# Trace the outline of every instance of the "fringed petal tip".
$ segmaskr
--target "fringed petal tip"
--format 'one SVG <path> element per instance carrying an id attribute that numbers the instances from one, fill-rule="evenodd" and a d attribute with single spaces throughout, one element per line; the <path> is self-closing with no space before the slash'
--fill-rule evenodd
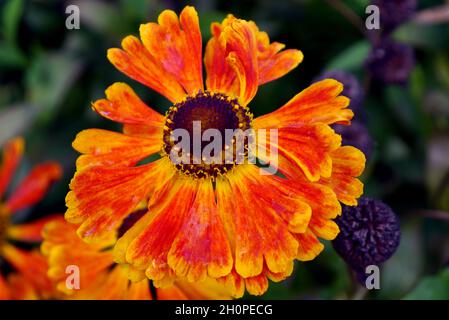
<path id="1" fill-rule="evenodd" d="M 95 112 L 108 119 L 125 124 L 139 124 L 151 126 L 162 126 L 165 118 L 160 114 L 149 107 L 140 99 L 131 87 L 124 83 L 118 82 L 109 86 L 105 91 L 106 99 L 100 99 L 92 103 L 92 107 Z"/>
<path id="2" fill-rule="evenodd" d="M 204 59 L 207 72 L 207 78 L 206 82 L 208 89 L 224 92 L 231 96 L 239 97 L 240 102 L 244 105 L 248 104 L 256 94 L 258 86 L 279 78 L 283 76 L 298 66 L 303 60 L 302 52 L 294 49 L 282 50 L 285 46 L 276 42 L 271 43 L 266 33 L 260 31 L 254 22 L 235 18 L 233 15 L 229 15 L 220 23 L 211 23 L 212 39 L 208 42 Z"/>
<path id="3" fill-rule="evenodd" d="M 308 124 L 314 124 L 321 123 L 329 125 L 334 124 L 340 124 L 349 125 L 354 115 L 353 111 L 348 108 L 350 102 L 349 98 L 339 95 L 343 90 L 343 85 L 338 81 L 331 79 L 326 79 L 315 83 L 299 93 L 283 106 L 275 111 L 257 118 L 253 121 L 253 125 L 257 129 L 296 127 Z"/>
<path id="4" fill-rule="evenodd" d="M 108 234 L 114 233 L 120 225 L 124 218 L 128 216 L 142 201 L 146 201 L 153 191 L 163 185 L 171 178 L 173 171 L 169 159 L 163 158 L 154 162 L 134 167 L 120 166 L 93 166 L 76 172 L 70 184 L 71 191 L 66 196 L 67 211 L 65 216 L 68 221 L 80 224 L 78 232 L 86 241 L 93 242 L 109 239 Z"/>
<path id="5" fill-rule="evenodd" d="M 139 137 L 114 132 L 100 129 L 87 129 L 78 133 L 72 144 L 73 148 L 82 154 L 76 161 L 77 170 L 83 170 L 89 167 L 102 166 L 116 167 L 121 166 L 130 167 L 136 165 L 139 161 L 160 151 L 161 147 L 161 136 L 155 133 L 153 136 Z"/>
<path id="6" fill-rule="evenodd" d="M 359 150 L 351 146 L 342 146 L 331 153 L 333 168 L 331 177 L 320 180 L 320 184 L 325 185 L 332 189 L 335 193 L 339 201 L 340 201 L 346 205 L 355 206 L 357 205 L 357 200 L 363 193 L 364 186 L 358 177 L 363 173 L 365 167 L 366 159 L 365 155 Z"/>
<path id="7" fill-rule="evenodd" d="M 244 103 L 248 103 L 252 97 L 251 92 L 248 88 L 254 88 L 279 78 L 283 76 L 298 66 L 303 60 L 303 55 L 301 51 L 293 49 L 283 50 L 286 45 L 276 42 L 270 43 L 270 39 L 266 33 L 260 31 L 256 24 L 252 21 L 246 21 L 235 17 L 230 13 L 221 23 L 213 22 L 210 28 L 213 37 L 207 44 L 205 56 L 205 62 L 207 73 L 207 79 L 206 84 L 209 89 L 222 91 L 234 96 L 240 97 Z M 246 59 L 238 51 L 234 51 L 227 40 L 233 34 L 237 34 L 240 39 L 246 39 L 239 45 L 247 48 L 246 49 L 247 54 Z M 241 66 L 241 60 L 248 64 L 246 67 Z M 245 27 L 246 31 L 244 33 L 241 26 Z M 246 80 L 242 83 L 243 77 Z"/>
<path id="8" fill-rule="evenodd" d="M 203 89 L 202 68 L 202 40 L 199 25 L 198 15 L 193 7 L 188 6 L 184 8 L 179 17 L 172 10 L 165 10 L 158 16 L 158 23 L 152 23 L 142 24 L 140 28 L 140 35 L 141 41 L 135 37 L 129 36 L 123 39 L 122 44 L 123 50 L 115 48 L 108 50 L 107 57 L 115 67 L 133 79 L 140 82 L 158 92 L 173 102 L 179 101 L 187 94 L 195 93 Z"/>

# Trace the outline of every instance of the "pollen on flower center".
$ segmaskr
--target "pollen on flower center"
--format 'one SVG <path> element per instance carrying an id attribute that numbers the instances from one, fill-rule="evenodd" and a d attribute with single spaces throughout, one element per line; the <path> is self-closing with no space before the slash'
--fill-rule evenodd
<path id="1" fill-rule="evenodd" d="M 251 128 L 252 115 L 247 107 L 241 106 L 236 99 L 232 99 L 224 94 L 201 91 L 197 95 L 188 97 L 183 101 L 170 107 L 166 115 L 163 140 L 164 144 L 163 152 L 169 156 L 175 166 L 181 173 L 197 178 L 214 178 L 231 170 L 238 162 L 238 156 L 247 156 L 248 144 L 248 138 L 244 139 L 242 149 L 235 142 L 235 138 L 229 139 L 231 132 L 245 132 Z M 183 161 L 174 161 L 172 155 L 174 155 Z"/>

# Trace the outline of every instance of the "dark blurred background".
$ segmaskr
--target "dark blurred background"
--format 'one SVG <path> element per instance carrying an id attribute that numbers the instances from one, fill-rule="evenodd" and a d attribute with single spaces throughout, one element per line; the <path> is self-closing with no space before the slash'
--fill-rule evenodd
<path id="1" fill-rule="evenodd" d="M 449 274 L 445 269 L 449 260 L 449 24 L 445 22 L 422 22 L 412 19 L 398 27 L 391 36 L 396 41 L 412 48 L 416 58 L 405 83 L 398 85 L 375 81 L 365 62 L 373 46 L 357 23 L 366 19 L 365 9 L 369 0 L 325 1 L 318 0 L 248 1 L 199 0 L 189 2 L 199 13 L 204 45 L 210 36 L 209 26 L 212 21 L 221 21 L 228 13 L 257 23 L 261 30 L 267 31 L 271 39 L 303 51 L 305 58 L 303 63 L 287 76 L 261 87 L 250 105 L 256 116 L 278 108 L 324 72 L 330 70 L 343 70 L 357 77 L 365 96 L 358 115 L 373 142 L 364 178 L 366 194 L 387 202 L 400 217 L 402 232 L 401 244 L 395 255 L 382 266 L 381 289 L 366 292 L 358 287 L 349 275 L 346 265 L 329 246 L 314 262 L 298 263 L 294 276 L 279 284 L 273 284 L 263 298 L 287 299 L 346 298 L 390 299 L 408 297 L 449 298 Z M 64 167 L 64 179 L 54 187 L 48 197 L 28 215 L 65 211 L 64 198 L 72 175 L 77 154 L 70 145 L 78 132 L 89 127 L 121 129 L 117 125 L 95 114 L 90 107 L 91 102 L 104 96 L 104 90 L 117 80 L 129 83 L 150 106 L 163 112 L 169 107 L 168 101 L 117 71 L 106 59 L 106 49 L 119 46 L 124 35 L 137 34 L 140 23 L 155 21 L 162 10 L 169 8 L 179 13 L 186 3 L 180 1 L 128 0 L 105 1 L 93 0 L 74 1 L 40 0 L 0 0 L 0 144 L 17 135 L 24 135 L 26 139 L 26 153 L 17 181 L 34 164 L 50 159 L 59 161 Z M 65 8 L 71 4 L 79 5 L 81 12 L 80 30 L 68 30 L 65 26 L 66 17 Z M 449 4 L 441 0 L 419 0 L 417 13 Z"/>

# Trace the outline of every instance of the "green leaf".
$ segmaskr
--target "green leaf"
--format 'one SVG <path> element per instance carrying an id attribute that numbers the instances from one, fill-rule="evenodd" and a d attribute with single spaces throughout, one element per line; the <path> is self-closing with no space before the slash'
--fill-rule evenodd
<path id="1" fill-rule="evenodd" d="M 340 70 L 353 71 L 362 67 L 370 51 L 370 44 L 365 40 L 356 43 L 335 57 L 327 66 L 326 70 L 332 70 L 336 69 Z"/>
<path id="2" fill-rule="evenodd" d="M 447 268 L 438 274 L 439 275 L 424 278 L 411 292 L 404 297 L 405 300 L 445 300 L 449 299 L 449 268 Z"/>
<path id="3" fill-rule="evenodd" d="M 33 63 L 27 70 L 25 81 L 28 97 L 39 113 L 39 120 L 45 121 L 52 118 L 54 111 L 61 103 L 65 97 L 68 91 L 76 80 L 82 69 L 82 62 L 69 54 L 64 52 L 49 53 L 38 55 L 33 59 Z"/>
<path id="4" fill-rule="evenodd" d="M 449 164 L 447 160 L 449 157 L 449 134 L 441 134 L 432 136 L 427 146 L 426 155 L 427 160 L 426 171 L 426 183 L 432 197 L 440 208 L 444 210 L 449 210 L 449 183 L 447 178 L 449 173 Z"/>
<path id="5" fill-rule="evenodd" d="M 437 58 L 435 59 L 435 63 L 434 68 L 436 76 L 437 74 L 437 79 L 440 81 L 443 86 L 448 87 L 449 87 L 449 59 L 445 53 L 440 53 L 442 54 L 438 54 Z"/>
<path id="6" fill-rule="evenodd" d="M 437 26 L 433 25 L 432 26 L 419 24 L 414 22 L 410 22 L 405 24 L 398 28 L 398 30 L 394 32 L 394 38 L 400 42 L 403 42 L 415 47 L 418 47 L 430 49 L 444 48 L 447 42 L 447 33 L 441 28 Z"/>
<path id="7" fill-rule="evenodd" d="M 9 139 L 25 131 L 29 126 L 33 119 L 35 115 L 31 106 L 25 103 L 5 107 L 5 110 L 0 111 L 0 145 L 2 145 Z"/>
<path id="8" fill-rule="evenodd" d="M 199 13 L 201 14 L 200 25 L 201 32 L 203 36 L 203 39 L 209 39 L 212 35 L 210 29 L 212 22 L 216 22 L 218 21 L 220 22 L 227 16 L 221 12 L 212 10 L 207 10 L 209 11 L 204 11 L 204 13 Z"/>
<path id="9" fill-rule="evenodd" d="M 423 262 L 423 249 L 420 240 L 420 226 L 418 223 L 409 221 L 401 224 L 401 240 L 400 245 L 395 254 L 387 261 L 382 265 L 381 282 L 381 289 L 378 293 L 381 299 L 390 298 L 399 298 L 411 290 L 422 272 L 424 267 Z M 413 260 L 409 258 L 413 256 Z"/>
<path id="10" fill-rule="evenodd" d="M 106 2 L 95 0 L 79 0 L 77 3 L 80 9 L 81 21 L 81 27 L 86 26 L 103 35 L 113 36 L 114 38 L 127 32 L 127 17 L 121 12 L 117 6 L 110 2 Z M 136 32 L 138 31 L 138 25 L 136 29 Z M 101 12 L 101 14 L 97 13 Z"/>
<path id="11" fill-rule="evenodd" d="M 150 1 L 144 0 L 121 0 L 120 3 L 121 11 L 124 12 L 129 16 L 133 18 L 138 18 L 139 20 L 146 21 L 148 18 L 150 10 L 151 5 Z"/>
<path id="12" fill-rule="evenodd" d="M 2 15 L 3 25 L 2 23 L 3 30 L 3 34 L 6 40 L 11 43 L 15 43 L 18 27 L 23 11 L 24 4 L 23 0 L 9 0 L 5 5 L 3 9 Z"/>
<path id="13" fill-rule="evenodd" d="M 25 56 L 23 54 L 15 45 L 10 44 L 6 42 L 0 42 L 0 67 L 7 68 L 13 68 L 22 67 L 26 66 L 27 60 Z"/>

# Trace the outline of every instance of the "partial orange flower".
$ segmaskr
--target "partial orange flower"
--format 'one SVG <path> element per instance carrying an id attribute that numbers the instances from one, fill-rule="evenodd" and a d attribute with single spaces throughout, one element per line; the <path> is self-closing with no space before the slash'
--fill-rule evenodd
<path id="1" fill-rule="evenodd" d="M 35 299 L 45 297 L 52 292 L 52 283 L 46 275 L 47 271 L 46 259 L 36 250 L 28 251 L 13 245 L 17 242 L 21 242 L 33 244 L 41 241 L 41 232 L 44 225 L 48 222 L 57 219 L 61 216 L 49 216 L 31 222 L 23 223 L 16 222 L 14 214 L 19 210 L 32 206 L 42 199 L 52 182 L 61 177 L 61 168 L 57 163 L 49 162 L 35 166 L 28 175 L 18 186 L 4 202 L 0 202 L 0 299 Z M 24 149 L 24 142 L 20 137 L 7 142 L 4 148 L 2 160 L 0 167 L 0 201 L 4 194 L 11 179 L 19 163 Z"/>
<path id="2" fill-rule="evenodd" d="M 76 235 L 76 227 L 64 221 L 53 221 L 46 225 L 43 232 L 44 240 L 41 247 L 43 254 L 48 257 L 49 268 L 48 275 L 56 284 L 58 290 L 65 294 L 67 299 L 98 300 L 178 300 L 193 299 L 197 300 L 214 299 L 229 299 L 230 297 L 224 286 L 211 279 L 198 283 L 191 284 L 184 281 L 176 281 L 173 286 L 165 288 L 151 289 L 151 282 L 133 271 L 131 267 L 118 265 L 113 261 L 112 247 L 107 243 L 87 244 Z M 66 269 L 76 267 L 79 277 L 78 288 L 74 287 L 75 283 L 71 283 L 69 277 L 71 269 Z M 131 218 L 145 214 L 146 210 L 141 210 L 132 214 Z"/>
<path id="3" fill-rule="evenodd" d="M 238 298 L 246 291 L 257 296 L 267 291 L 268 279 L 278 282 L 291 274 L 294 260 L 312 260 L 324 249 L 318 238 L 329 240 L 335 238 L 339 230 L 333 219 L 341 213 L 340 201 L 353 206 L 363 191 L 363 185 L 357 178 L 364 169 L 365 157 L 358 149 L 341 145 L 341 138 L 329 125 L 336 123 L 349 125 L 354 113 L 348 108 L 349 99 L 340 95 L 344 86 L 335 80 L 327 79 L 314 84 L 298 94 L 275 112 L 254 119 L 248 106 L 261 85 L 281 77 L 296 67 L 304 58 L 299 50 L 283 50 L 285 45 L 270 41 L 267 34 L 260 31 L 254 22 L 238 19 L 230 15 L 221 23 L 212 23 L 212 36 L 205 49 L 206 81 L 203 85 L 202 42 L 197 13 L 193 7 L 186 7 L 178 17 L 172 10 L 161 12 L 157 22 L 140 25 L 140 40 L 131 35 L 122 40 L 122 49 L 115 48 L 108 51 L 108 59 L 123 73 L 165 96 L 172 104 L 165 116 L 151 109 L 125 83 L 115 83 L 106 90 L 106 98 L 93 102 L 93 109 L 106 118 L 123 124 L 123 134 L 94 128 L 82 131 L 73 142 L 73 147 L 82 154 L 77 161 L 77 171 L 70 185 L 71 190 L 66 197 L 68 222 L 79 224 L 78 234 L 88 242 L 102 242 L 115 232 L 127 215 L 143 201 L 148 201 L 149 213 L 139 219 L 127 232 L 120 236 L 114 250 L 115 259 L 152 279 L 156 287 L 168 286 L 180 278 L 192 282 L 213 278 L 225 283 Z M 218 160 L 230 153 L 234 157 L 228 162 L 211 162 L 187 152 L 187 163 L 173 161 L 171 155 L 178 150 L 172 139 L 176 129 L 182 129 L 193 136 L 196 122 L 201 123 L 200 136 L 215 128 L 223 137 L 227 129 L 253 130 L 262 134 L 276 129 L 279 139 L 257 139 L 257 158 L 275 164 L 280 175 L 267 174 L 254 163 L 235 161 L 238 156 L 248 157 L 249 141 L 244 139 L 245 151 L 237 154 L 233 146 L 223 143 Z M 159 159 L 149 162 L 148 157 L 159 154 Z"/>

